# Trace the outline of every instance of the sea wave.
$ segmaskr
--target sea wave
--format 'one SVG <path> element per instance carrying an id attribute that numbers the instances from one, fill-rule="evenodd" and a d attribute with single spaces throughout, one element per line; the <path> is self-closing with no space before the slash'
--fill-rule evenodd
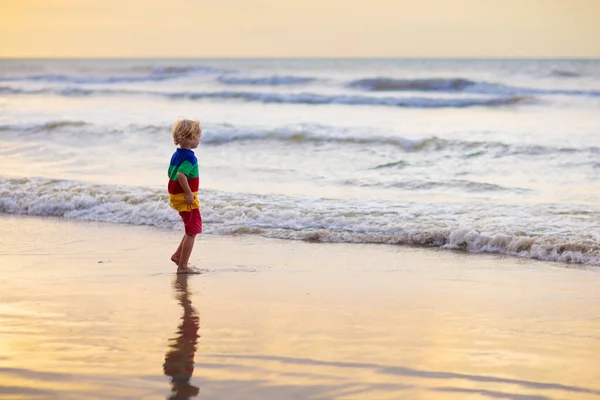
<path id="1" fill-rule="evenodd" d="M 25 89 L 16 87 L 6 86 L 0 86 L 0 94 L 13 95 L 18 95 L 22 94 L 33 95 L 37 94 L 50 93 L 51 89 Z"/>
<path id="2" fill-rule="evenodd" d="M 202 65 L 163 65 L 159 66 L 152 66 L 150 72 L 155 75 L 171 75 L 169 76 L 178 75 L 201 74 L 216 74 L 232 72 L 229 70 Z"/>
<path id="3" fill-rule="evenodd" d="M 468 159 L 486 155 L 497 158 L 501 157 L 518 155 L 537 156 L 547 155 L 561 153 L 583 153 L 596 154 L 600 152 L 600 148 L 595 146 L 583 147 L 562 147 L 528 144 L 511 144 L 495 141 L 470 141 L 451 139 L 444 139 L 433 136 L 425 139 L 421 141 L 410 150 L 415 151 L 444 151 L 453 150 L 462 154 L 464 158 Z"/>
<path id="4" fill-rule="evenodd" d="M 560 69 L 557 69 L 550 71 L 549 75 L 555 77 L 567 78 L 571 78 L 580 77 L 581 73 L 572 70 Z"/>
<path id="5" fill-rule="evenodd" d="M 104 84 L 127 83 L 161 81 L 187 76 L 201 74 L 219 74 L 225 71 L 207 66 L 156 66 L 148 69 L 144 69 L 135 74 L 94 75 L 72 74 L 62 74 L 52 73 L 29 75 L 0 76 L 0 81 L 9 82 L 41 82 L 56 83 L 79 84 Z"/>
<path id="6" fill-rule="evenodd" d="M 34 74 L 18 73 L 0 74 L 0 82 L 31 83 L 46 83 L 70 85 L 107 85 L 143 82 L 156 82 L 188 77 L 205 76 L 212 81 L 213 79 L 224 85 L 271 86 L 282 86 L 301 85 L 322 80 L 330 83 L 338 81 L 339 86 L 369 92 L 413 92 L 479 94 L 522 96 L 548 95 L 587 96 L 596 97 L 600 96 L 600 89 L 596 88 L 584 89 L 542 88 L 513 86 L 505 82 L 490 82 L 465 76 L 445 77 L 402 78 L 390 76 L 366 76 L 347 82 L 341 82 L 333 76 L 322 79 L 303 75 L 268 73 L 259 76 L 251 71 L 239 71 L 213 67 L 209 65 L 154 65 L 150 64 L 116 70 L 112 69 L 98 70 L 94 73 L 70 72 L 46 72 Z M 583 76 L 579 72 L 568 69 L 555 69 L 546 72 L 545 76 L 574 79 Z"/>
<path id="7" fill-rule="evenodd" d="M 309 83 L 315 81 L 315 78 L 296 76 L 290 76 L 278 75 L 258 77 L 228 75 L 227 75 L 222 75 L 217 78 L 219 82 L 228 85 L 246 85 L 269 86 L 296 85 Z"/>
<path id="8" fill-rule="evenodd" d="M 413 79 L 377 78 L 367 78 L 350 82 L 348 86 L 371 91 L 426 91 L 455 92 L 462 91 L 471 86 L 476 85 L 476 82 L 467 79 L 459 78 L 435 78 Z"/>
<path id="9" fill-rule="evenodd" d="M 268 141 L 275 141 L 284 142 L 292 144 L 329 143 L 339 144 L 378 145 L 387 145 L 396 146 L 408 151 L 410 151 L 421 146 L 423 142 L 430 139 L 409 139 L 401 137 L 369 136 L 363 135 L 360 131 L 352 132 L 345 131 L 339 132 L 330 127 L 322 126 L 314 126 L 284 127 L 276 129 L 246 128 L 241 128 L 226 126 L 215 126 L 206 128 L 210 134 L 206 134 L 206 138 L 203 137 L 203 144 L 214 145 L 220 145 L 239 142 Z"/>
<path id="10" fill-rule="evenodd" d="M 600 233 L 594 222 L 600 215 L 597 210 L 571 205 L 569 210 L 555 205 L 536 205 L 535 209 L 529 209 L 524 206 L 502 206 L 492 207 L 488 204 L 385 203 L 346 201 L 276 195 L 259 195 L 202 190 L 201 199 L 205 233 L 221 235 L 252 234 L 275 238 L 323 242 L 372 243 L 425 246 L 479 253 L 497 253 L 533 259 L 600 266 Z M 82 220 L 153 226 L 170 229 L 181 229 L 179 215 L 168 207 L 166 192 L 156 189 L 92 184 L 83 182 L 37 178 L 0 179 L 0 213 L 42 216 L 52 216 Z M 588 223 L 576 217 L 585 212 Z"/>
<path id="11" fill-rule="evenodd" d="M 285 127 L 269 130 L 257 128 L 242 128 L 231 126 L 209 126 L 202 144 L 213 145 L 220 145 L 239 142 L 266 141 L 278 141 L 301 144 L 314 143 L 330 143 L 346 145 L 380 145 L 397 147 L 407 152 L 450 152 L 459 154 L 466 159 L 484 156 L 496 158 L 521 155 L 534 156 L 540 156 L 560 153 L 569 154 L 600 154 L 600 148 L 595 146 L 585 147 L 561 147 L 526 144 L 510 144 L 492 141 L 469 141 L 453 139 L 444 139 L 433 136 L 417 139 L 410 139 L 399 136 L 366 134 L 360 130 L 338 130 L 325 126 L 313 126 Z M 397 168 L 406 166 L 406 160 L 398 160 L 374 166 L 373 169 Z"/>
<path id="12" fill-rule="evenodd" d="M 180 99 L 215 99 L 234 100 L 255 101 L 265 103 L 318 105 L 326 105 L 330 104 L 341 105 L 368 106 L 386 106 L 408 108 L 455 108 L 478 107 L 496 107 L 530 103 L 533 99 L 517 96 L 506 96 L 486 98 L 479 97 L 467 98 L 462 97 L 456 98 L 399 97 L 384 97 L 349 95 L 329 95 L 310 93 L 282 93 L 248 92 L 182 92 L 165 94 L 171 98 Z"/>
<path id="13" fill-rule="evenodd" d="M 62 120 L 57 120 L 55 121 L 51 121 L 39 124 L 10 124 L 0 125 L 0 131 L 30 132 L 33 131 L 52 131 L 62 129 L 62 128 L 81 127 L 92 124 L 84 121 Z"/>
<path id="14" fill-rule="evenodd" d="M 432 92 L 453 93 L 476 94 L 521 96 L 550 95 L 586 96 L 595 97 L 600 96 L 600 90 L 554 89 L 542 89 L 510 86 L 502 84 L 482 81 L 475 81 L 463 78 L 434 78 L 412 79 L 401 79 L 382 77 L 376 78 L 368 78 L 351 81 L 347 86 L 354 88 L 372 92 L 400 92 L 404 91 L 415 92 Z"/>
<path id="15" fill-rule="evenodd" d="M 39 89 L 27 89 L 6 87 L 0 87 L 0 93 L 11 94 L 51 94 L 69 97 L 79 97 L 103 95 L 109 96 L 118 95 L 143 95 L 156 96 L 179 100 L 208 100 L 212 99 L 225 100 L 233 100 L 271 104 L 337 105 L 362 106 L 377 106 L 432 109 L 443 108 L 494 107 L 502 107 L 534 103 L 536 101 L 531 97 L 517 96 L 472 97 L 440 98 L 418 97 L 387 97 L 339 94 L 335 95 L 328 95 L 304 92 L 300 93 L 284 93 L 243 91 L 169 92 L 134 90 L 96 89 L 69 87 L 58 89 L 51 88 Z"/>
<path id="16" fill-rule="evenodd" d="M 243 127 L 226 124 L 206 124 L 203 145 L 225 145 L 234 143 L 274 141 L 300 145 L 313 143 L 317 144 L 328 143 L 343 145 L 369 145 L 392 146 L 407 152 L 450 152 L 466 159 L 471 159 L 485 156 L 495 158 L 514 156 L 540 156 L 558 154 L 600 155 L 600 147 L 593 146 L 581 147 L 563 147 L 528 144 L 511 144 L 495 141 L 469 141 L 454 139 L 445 139 L 434 136 L 412 139 L 390 134 L 384 135 L 373 135 L 370 129 L 348 129 L 316 124 L 305 124 L 268 129 L 260 127 Z M 49 132 L 68 135 L 73 134 L 79 135 L 84 132 L 90 132 L 97 135 L 124 134 L 131 133 L 151 135 L 170 132 L 171 125 L 157 125 L 131 124 L 119 126 L 98 125 L 89 121 L 69 120 L 53 120 L 40 123 L 14 124 L 0 124 L 0 132 L 28 133 L 32 134 Z M 401 159 L 374 166 L 371 169 L 395 169 L 407 166 L 406 161 Z"/>
<path id="17" fill-rule="evenodd" d="M 393 188 L 399 188 L 412 191 L 417 190 L 450 190 L 457 189 L 463 192 L 506 192 L 512 194 L 530 192 L 530 189 L 514 187 L 508 187 L 490 183 L 455 179 L 451 180 L 437 181 L 418 179 L 408 179 L 374 182 L 371 180 L 350 179 L 340 182 L 345 185 L 364 187 Z M 393 166 L 399 163 L 392 163 Z M 401 165 L 408 165 L 406 162 Z"/>

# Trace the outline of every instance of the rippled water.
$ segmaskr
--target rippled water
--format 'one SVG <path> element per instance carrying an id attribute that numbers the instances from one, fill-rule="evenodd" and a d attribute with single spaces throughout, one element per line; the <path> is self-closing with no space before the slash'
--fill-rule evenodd
<path id="1" fill-rule="evenodd" d="M 344 242 L 414 244 L 482 252 L 495 252 L 554 261 L 600 265 L 599 184 L 600 180 L 600 65 L 599 61 L 539 60 L 379 60 L 375 59 L 273 60 L 2 60 L 0 64 L 0 212 L 40 215 L 179 228 L 178 218 L 166 204 L 166 166 L 173 150 L 169 126 L 181 116 L 201 119 L 204 126 L 203 144 L 197 151 L 201 172 L 201 200 L 206 233 L 227 235 L 241 233 L 291 239 Z"/>

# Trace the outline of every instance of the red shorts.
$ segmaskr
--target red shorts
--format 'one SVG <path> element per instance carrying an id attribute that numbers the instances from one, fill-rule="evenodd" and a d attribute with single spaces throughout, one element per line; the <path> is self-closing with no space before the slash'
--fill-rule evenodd
<path id="1" fill-rule="evenodd" d="M 179 213 L 184 223 L 185 231 L 186 235 L 194 235 L 202 233 L 202 220 L 199 209 L 194 209 L 190 211 L 184 211 Z"/>

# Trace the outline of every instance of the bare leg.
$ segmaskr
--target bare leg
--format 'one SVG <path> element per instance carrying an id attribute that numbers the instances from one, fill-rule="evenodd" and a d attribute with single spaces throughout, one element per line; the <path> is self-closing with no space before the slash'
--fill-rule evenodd
<path id="1" fill-rule="evenodd" d="M 171 261 L 178 265 L 181 258 L 181 254 L 184 240 L 185 240 L 186 236 L 186 234 L 184 234 L 180 243 L 177 249 L 173 255 L 171 257 Z"/>
<path id="2" fill-rule="evenodd" d="M 178 266 L 177 273 L 196 273 L 196 271 L 188 266 L 188 262 L 192 252 L 194 246 L 195 240 L 196 235 L 185 235 L 180 245 L 181 247 L 180 257 Z"/>

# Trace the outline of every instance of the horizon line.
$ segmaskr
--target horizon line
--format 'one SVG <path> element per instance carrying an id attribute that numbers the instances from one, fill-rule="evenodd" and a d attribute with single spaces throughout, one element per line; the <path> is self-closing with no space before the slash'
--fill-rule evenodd
<path id="1" fill-rule="evenodd" d="M 595 57 L 589 56 L 84 56 L 80 57 L 76 56 L 0 56 L 0 60 L 164 60 L 229 60 L 255 60 L 259 59 L 272 60 L 281 59 L 279 60 L 320 59 L 324 60 L 345 59 L 362 59 L 401 60 L 420 60 L 424 59 L 437 60 L 553 60 L 576 61 L 600 61 L 600 56 Z"/>

